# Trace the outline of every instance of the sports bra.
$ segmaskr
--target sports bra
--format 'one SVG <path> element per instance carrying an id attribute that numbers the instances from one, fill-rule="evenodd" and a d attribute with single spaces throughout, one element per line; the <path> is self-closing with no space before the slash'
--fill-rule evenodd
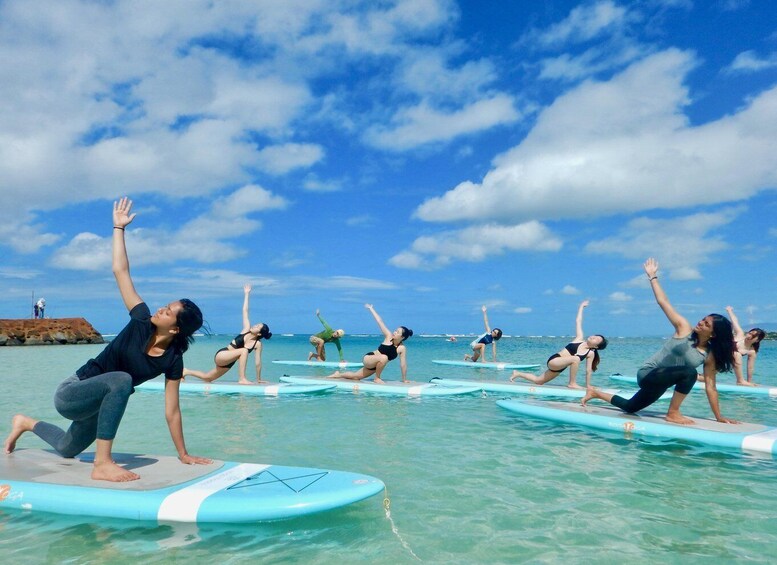
<path id="1" fill-rule="evenodd" d="M 256 346 L 259 342 L 259 337 L 255 340 L 253 345 L 250 349 L 245 346 L 245 339 L 244 339 L 246 335 L 250 334 L 250 331 L 245 333 L 237 335 L 232 341 L 230 345 L 237 349 L 245 348 L 250 352 L 254 350 Z"/>
<path id="2" fill-rule="evenodd" d="M 582 361 L 586 359 L 587 355 L 591 350 L 590 348 L 585 354 L 581 355 L 577 353 L 580 346 L 584 342 L 571 342 L 564 347 L 571 355 L 576 356 Z"/>
<path id="3" fill-rule="evenodd" d="M 385 355 L 388 359 L 390 361 L 394 359 L 398 356 L 397 347 L 392 344 L 381 344 L 378 348 L 378 352 Z"/>

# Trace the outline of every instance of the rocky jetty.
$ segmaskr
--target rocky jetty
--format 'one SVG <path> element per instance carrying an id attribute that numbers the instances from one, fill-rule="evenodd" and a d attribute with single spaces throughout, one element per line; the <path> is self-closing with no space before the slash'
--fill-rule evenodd
<path id="1" fill-rule="evenodd" d="M 104 339 L 85 318 L 52 318 L 50 319 L 0 319 L 0 346 L 31 345 L 91 344 L 104 343 Z"/>

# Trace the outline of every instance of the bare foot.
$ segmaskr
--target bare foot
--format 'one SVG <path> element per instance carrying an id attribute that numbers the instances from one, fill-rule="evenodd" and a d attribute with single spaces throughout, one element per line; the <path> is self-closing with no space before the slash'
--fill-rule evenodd
<path id="1" fill-rule="evenodd" d="M 252 382 L 246 379 L 239 379 L 238 382 L 238 384 L 247 385 L 253 384 Z"/>
<path id="2" fill-rule="evenodd" d="M 386 384 L 384 383 L 386 382 L 381 379 L 376 377 L 376 378 L 373 379 L 373 382 L 377 384 Z"/>
<path id="3" fill-rule="evenodd" d="M 140 478 L 140 476 L 119 466 L 113 461 L 99 463 L 95 462 L 91 476 L 92 480 L 103 480 L 113 482 L 124 482 L 136 480 Z"/>
<path id="4" fill-rule="evenodd" d="M 586 406 L 587 402 L 592 399 L 596 397 L 595 393 L 595 389 L 591 387 L 586 388 L 586 393 L 583 397 L 580 402 L 582 406 Z"/>
<path id="5" fill-rule="evenodd" d="M 341 376 L 339 371 L 335 371 L 333 374 L 326 377 L 324 378 L 334 378 L 332 379 L 339 378 Z"/>
<path id="6" fill-rule="evenodd" d="M 257 380 L 257 384 L 269 384 L 269 381 L 261 380 Z"/>
<path id="7" fill-rule="evenodd" d="M 567 386 L 567 388 L 576 389 L 580 389 L 585 388 L 575 383 L 569 383 Z"/>
<path id="8" fill-rule="evenodd" d="M 310 361 L 311 361 L 311 359 L 317 354 L 310 352 L 312 353 L 309 353 L 307 360 Z"/>
<path id="9" fill-rule="evenodd" d="M 25 432 L 31 431 L 37 422 L 36 420 L 21 414 L 17 414 L 12 419 L 12 429 L 5 441 L 5 453 L 9 454 L 14 451 L 18 438 Z"/>
<path id="10" fill-rule="evenodd" d="M 737 380 L 736 385 L 741 386 L 751 386 L 749 387 L 757 386 L 756 383 L 748 382 L 750 381 L 746 381 L 742 380 L 744 381 L 738 381 Z"/>
<path id="11" fill-rule="evenodd" d="M 509 382 L 514 382 L 516 378 L 519 378 L 519 373 L 517 370 L 513 370 L 511 375 L 509 379 L 511 381 Z"/>
<path id="12" fill-rule="evenodd" d="M 465 354 L 464 357 L 464 361 L 468 361 L 471 360 L 471 355 L 467 354 Z"/>
<path id="13" fill-rule="evenodd" d="M 691 418 L 686 417 L 682 415 L 679 412 L 675 414 L 666 413 L 668 414 L 665 417 L 666 421 L 682 425 L 691 425 L 695 423 Z"/>

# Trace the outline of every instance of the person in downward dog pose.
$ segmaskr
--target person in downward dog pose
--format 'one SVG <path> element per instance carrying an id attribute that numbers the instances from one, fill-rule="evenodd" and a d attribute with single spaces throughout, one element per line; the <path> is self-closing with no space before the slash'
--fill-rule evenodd
<path id="1" fill-rule="evenodd" d="M 316 309 L 316 315 L 324 328 L 322 332 L 315 334 L 310 337 L 310 343 L 316 348 L 316 352 L 309 353 L 308 362 L 312 359 L 319 361 L 326 361 L 325 343 L 334 343 L 339 353 L 340 363 L 344 362 L 344 357 L 340 340 L 346 333 L 341 329 L 333 330 L 320 314 L 320 310 Z"/>
<path id="2" fill-rule="evenodd" d="M 52 424 L 19 414 L 12 419 L 12 430 L 5 442 L 6 454 L 13 451 L 20 436 L 29 431 L 40 437 L 65 458 L 75 457 L 96 441 L 92 479 L 119 482 L 137 480 L 139 475 L 116 464 L 112 456 L 113 442 L 130 396 L 136 385 L 165 373 L 165 414 L 169 431 L 180 461 L 185 464 L 210 464 L 212 460 L 190 455 L 185 445 L 179 399 L 179 386 L 183 368 L 182 356 L 193 340 L 193 333 L 202 326 L 201 310 L 189 299 L 180 299 L 158 309 L 153 315 L 136 291 L 130 273 L 124 238 L 125 229 L 136 217 L 131 212 L 132 202 L 125 197 L 113 205 L 113 271 L 121 297 L 130 315 L 130 321 L 102 352 L 81 367 L 58 386 L 54 399 L 55 409 L 71 422 L 67 432 Z"/>
<path id="3" fill-rule="evenodd" d="M 488 344 L 492 344 L 492 361 L 497 363 L 497 346 L 496 342 L 501 338 L 503 334 L 502 330 L 498 328 L 490 329 L 487 314 L 487 309 L 484 304 L 481 309 L 483 313 L 484 323 L 486 332 L 482 334 L 470 343 L 473 353 L 471 354 L 465 354 L 464 359 L 466 361 L 478 362 L 478 360 L 485 363 L 485 349 Z"/>
<path id="4" fill-rule="evenodd" d="M 183 373 L 184 377 L 193 376 L 207 382 L 212 382 L 227 373 L 237 361 L 238 365 L 239 384 L 253 384 L 246 377 L 247 360 L 250 353 L 256 351 L 257 383 L 261 384 L 267 382 L 261 380 L 261 364 L 262 344 L 261 339 L 270 339 L 272 334 L 265 323 L 250 324 L 249 311 L 249 296 L 252 288 L 248 283 L 244 287 L 244 298 L 242 311 L 243 321 L 243 327 L 240 333 L 225 347 L 217 351 L 214 357 L 215 367 L 207 372 L 184 368 Z"/>
<path id="5" fill-rule="evenodd" d="M 658 262 L 651 257 L 645 262 L 644 267 L 657 303 L 675 330 L 672 338 L 667 340 L 661 349 L 648 359 L 637 372 L 639 390 L 629 399 L 601 391 L 590 386 L 580 403 L 584 405 L 592 399 L 601 399 L 628 413 L 636 413 L 658 400 L 671 386 L 675 387 L 665 419 L 670 422 L 684 425 L 693 424 L 693 420 L 682 415 L 679 408 L 696 382 L 697 367 L 703 365 L 708 402 L 717 421 L 727 423 L 739 423 L 721 415 L 716 384 L 716 373 L 731 371 L 734 361 L 733 337 L 732 326 L 729 320 L 718 314 L 711 314 L 701 319 L 694 327 L 673 308 L 659 282 L 658 275 Z"/>
<path id="6" fill-rule="evenodd" d="M 587 300 L 581 303 L 578 309 L 576 320 L 576 332 L 575 339 L 558 352 L 547 359 L 547 370 L 540 376 L 514 370 L 511 377 L 510 381 L 520 378 L 542 385 L 552 380 L 561 374 L 565 369 L 569 368 L 569 381 L 567 386 L 571 388 L 582 388 L 576 382 L 576 377 L 580 363 L 585 362 L 586 370 L 586 387 L 590 386 L 590 381 L 592 373 L 597 370 L 600 359 L 599 352 L 607 347 L 608 341 L 604 336 L 597 334 L 585 338 L 582 325 L 584 309 L 590 304 Z"/>
<path id="7" fill-rule="evenodd" d="M 343 378 L 355 380 L 360 380 L 374 375 L 374 382 L 380 384 L 385 383 L 380 377 L 387 363 L 398 357 L 400 361 L 401 378 L 402 382 L 408 382 L 406 377 L 407 369 L 405 340 L 413 335 L 413 331 L 404 326 L 400 326 L 392 332 L 388 329 L 381 318 L 370 303 L 364 305 L 370 311 L 384 336 L 384 340 L 376 350 L 366 353 L 363 358 L 363 367 L 357 371 L 351 372 L 343 372 L 337 371 L 325 378 Z"/>

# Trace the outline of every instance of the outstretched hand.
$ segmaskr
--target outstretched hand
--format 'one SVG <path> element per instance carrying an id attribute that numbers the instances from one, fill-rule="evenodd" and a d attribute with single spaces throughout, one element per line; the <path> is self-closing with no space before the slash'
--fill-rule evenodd
<path id="1" fill-rule="evenodd" d="M 131 213 L 132 203 L 133 202 L 126 197 L 122 197 L 119 201 L 114 202 L 113 211 L 113 227 L 123 228 L 131 223 L 136 215 L 135 213 Z"/>
<path id="2" fill-rule="evenodd" d="M 590 304 L 589 300 L 585 300 L 581 302 L 580 307 L 581 308 L 585 308 Z"/>
<path id="3" fill-rule="evenodd" d="M 373 307 L 373 305 L 371 304 L 367 304 L 363 305 L 368 309 L 372 309 Z"/>
<path id="4" fill-rule="evenodd" d="M 481 308 L 481 309 L 483 313 L 487 312 L 487 308 L 484 304 Z"/>
<path id="5" fill-rule="evenodd" d="M 251 292 L 252 288 L 253 287 L 249 284 L 245 284 L 244 287 L 244 292 L 245 294 L 249 294 Z"/>
<path id="6" fill-rule="evenodd" d="M 646 273 L 649 279 L 656 276 L 659 266 L 658 262 L 653 258 L 648 258 L 643 266 Z"/>

